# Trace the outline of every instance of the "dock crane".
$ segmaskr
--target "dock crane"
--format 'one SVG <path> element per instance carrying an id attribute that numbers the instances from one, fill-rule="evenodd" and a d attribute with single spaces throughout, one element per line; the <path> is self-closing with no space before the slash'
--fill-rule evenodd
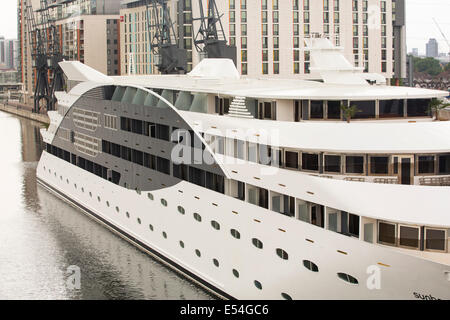
<path id="1" fill-rule="evenodd" d="M 56 4 L 48 5 L 47 0 L 40 0 L 43 1 L 43 7 L 46 8 L 47 12 L 46 16 L 48 20 L 48 33 L 50 34 L 48 47 L 49 48 L 48 61 L 47 61 L 51 76 L 50 93 L 51 100 L 50 101 L 50 110 L 56 110 L 56 105 L 57 100 L 54 92 L 63 91 L 65 87 L 65 82 L 64 73 L 62 69 L 59 64 L 67 58 L 63 56 L 60 40 L 59 32 L 58 32 L 55 19 L 50 17 L 48 13 L 49 10 L 57 7 L 62 5 L 60 4 Z"/>
<path id="2" fill-rule="evenodd" d="M 185 73 L 187 69 L 187 49 L 180 48 L 175 31 L 174 25 L 170 17 L 170 14 L 167 5 L 168 0 L 145 0 L 146 7 L 147 25 L 148 39 L 151 39 L 150 48 L 154 57 L 154 64 L 162 74 L 176 74 Z M 154 34 L 152 38 L 151 31 L 154 30 Z M 153 16 L 153 24 L 151 19 Z"/>
<path id="3" fill-rule="evenodd" d="M 438 23 L 434 17 L 433 20 L 434 21 L 442 36 L 446 42 L 449 49 L 449 57 L 450 55 L 450 43 L 449 41 L 440 27 Z"/>
<path id="4" fill-rule="evenodd" d="M 200 27 L 194 38 L 194 42 L 197 52 L 199 52 L 201 59 L 206 58 L 229 58 L 236 64 L 237 55 L 235 46 L 227 45 L 227 41 L 221 20 L 222 15 L 220 15 L 216 4 L 215 0 L 208 0 L 207 16 L 205 13 L 202 0 L 198 0 L 200 11 L 200 17 L 192 19 L 193 21 L 193 31 L 194 29 L 194 21 L 200 21 Z"/>
<path id="5" fill-rule="evenodd" d="M 27 30 L 29 38 L 29 45 L 31 52 L 33 70 L 35 70 L 35 76 L 34 99 L 33 112 L 38 113 L 44 108 L 48 109 L 51 100 L 50 93 L 50 87 L 48 79 L 48 60 L 46 44 L 47 35 L 45 28 L 37 28 L 36 21 L 32 5 L 31 0 L 27 0 L 26 5 L 26 12 Z"/>

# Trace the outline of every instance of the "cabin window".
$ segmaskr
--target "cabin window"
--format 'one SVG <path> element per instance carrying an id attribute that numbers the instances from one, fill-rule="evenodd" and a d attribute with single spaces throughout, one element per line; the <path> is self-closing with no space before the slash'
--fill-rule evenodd
<path id="1" fill-rule="evenodd" d="M 170 141 L 170 127 L 166 125 L 158 124 L 156 124 L 156 138 L 167 141 Z"/>
<path id="2" fill-rule="evenodd" d="M 434 174 L 435 172 L 435 156 L 418 156 L 418 174 Z"/>
<path id="3" fill-rule="evenodd" d="M 160 157 L 156 157 L 157 161 L 157 171 L 161 172 L 168 175 L 170 174 L 170 161 L 166 159 Z"/>
<path id="4" fill-rule="evenodd" d="M 303 260 L 303 263 L 304 267 L 313 272 L 317 272 L 319 271 L 318 266 L 314 263 L 308 260 Z"/>
<path id="5" fill-rule="evenodd" d="M 364 157 L 362 156 L 346 156 L 346 173 L 349 174 L 364 174 Z"/>
<path id="6" fill-rule="evenodd" d="M 400 225 L 399 228 L 399 245 L 405 247 L 419 249 L 420 241 L 420 228 L 418 227 L 406 226 Z"/>
<path id="7" fill-rule="evenodd" d="M 396 245 L 396 224 L 384 222 L 379 222 L 378 225 L 378 241 L 383 244 L 394 245 Z"/>
<path id="8" fill-rule="evenodd" d="M 411 100 L 407 100 L 407 116 L 410 117 L 425 117 L 430 115 L 429 108 L 430 100 L 428 99 L 409 99 Z"/>
<path id="9" fill-rule="evenodd" d="M 269 198 L 269 194 L 267 189 L 260 188 L 255 186 L 252 186 L 248 185 L 248 202 L 255 205 L 268 209 L 269 209 L 268 203 Z"/>
<path id="10" fill-rule="evenodd" d="M 382 118 L 388 118 L 403 117 L 404 115 L 404 100 L 380 100 L 379 103 L 379 117 Z"/>
<path id="11" fill-rule="evenodd" d="M 337 155 L 325 155 L 324 158 L 324 170 L 325 172 L 334 173 L 340 173 L 341 171 L 341 156 Z"/>
<path id="12" fill-rule="evenodd" d="M 319 156 L 318 154 L 302 153 L 302 169 L 305 170 L 314 171 L 318 171 L 319 169 Z"/>
<path id="13" fill-rule="evenodd" d="M 205 171 L 193 167 L 189 167 L 189 182 L 193 183 L 200 186 L 205 187 Z"/>
<path id="14" fill-rule="evenodd" d="M 341 101 L 328 101 L 327 104 L 327 118 L 330 119 L 341 119 L 341 110 L 340 105 L 341 107 Z"/>
<path id="15" fill-rule="evenodd" d="M 440 155 L 439 158 L 439 173 L 442 174 L 450 174 L 450 155 Z"/>
<path id="16" fill-rule="evenodd" d="M 337 274 L 339 278 L 340 279 L 351 284 L 358 284 L 358 280 L 352 276 L 345 273 L 339 273 Z"/>
<path id="17" fill-rule="evenodd" d="M 299 167 L 299 159 L 298 152 L 290 151 L 286 151 L 285 154 L 285 167 L 287 168 L 298 169 Z"/>
<path id="18" fill-rule="evenodd" d="M 378 157 L 370 157 L 370 173 L 373 174 L 388 174 L 389 172 L 389 158 L 390 157 L 386 156 L 381 157 L 377 156 Z"/>
<path id="19" fill-rule="evenodd" d="M 427 228 L 425 228 L 425 248 L 429 250 L 433 250 L 444 251 L 446 250 L 446 243 L 447 241 L 446 230 Z"/>
<path id="20" fill-rule="evenodd" d="M 359 111 L 355 114 L 353 118 L 356 119 L 364 119 L 375 118 L 375 101 L 351 101 L 350 104 L 351 106 L 355 106 Z"/>
<path id="21" fill-rule="evenodd" d="M 311 100 L 310 109 L 310 118 L 313 119 L 323 119 L 324 117 L 324 104 L 322 100 Z"/>

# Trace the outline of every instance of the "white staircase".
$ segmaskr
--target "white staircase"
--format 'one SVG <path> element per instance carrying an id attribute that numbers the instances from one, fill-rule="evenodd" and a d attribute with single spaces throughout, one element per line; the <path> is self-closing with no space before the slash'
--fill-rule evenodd
<path id="1" fill-rule="evenodd" d="M 246 97 L 236 96 L 233 100 L 230 105 L 229 112 L 228 116 L 229 115 L 230 117 L 249 118 L 254 118 L 253 116 L 248 110 L 245 104 Z"/>

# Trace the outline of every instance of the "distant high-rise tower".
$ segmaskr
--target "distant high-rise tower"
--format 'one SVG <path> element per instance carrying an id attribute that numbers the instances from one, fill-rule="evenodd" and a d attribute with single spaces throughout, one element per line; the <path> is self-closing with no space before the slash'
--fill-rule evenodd
<path id="1" fill-rule="evenodd" d="M 413 48 L 412 51 L 412 55 L 416 57 L 420 56 L 419 55 L 419 51 L 418 48 Z"/>
<path id="2" fill-rule="evenodd" d="M 438 57 L 438 42 L 433 38 L 432 37 L 426 45 L 426 56 L 429 57 Z"/>

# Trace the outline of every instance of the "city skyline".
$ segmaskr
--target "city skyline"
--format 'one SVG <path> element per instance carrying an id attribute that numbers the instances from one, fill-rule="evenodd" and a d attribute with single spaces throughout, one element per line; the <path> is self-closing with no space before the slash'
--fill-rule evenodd
<path id="1" fill-rule="evenodd" d="M 409 53 L 414 48 L 418 48 L 420 56 L 425 54 L 426 44 L 430 38 L 435 38 L 439 44 L 439 52 L 441 53 L 450 51 L 446 42 L 433 21 L 434 17 L 450 42 L 450 21 L 448 18 L 448 12 L 450 12 L 450 2 L 447 0 L 429 0 L 425 2 L 421 0 L 406 0 L 406 11 L 407 49 Z M 0 36 L 4 36 L 7 39 L 17 39 L 17 0 L 5 0 L 0 11 Z"/>

